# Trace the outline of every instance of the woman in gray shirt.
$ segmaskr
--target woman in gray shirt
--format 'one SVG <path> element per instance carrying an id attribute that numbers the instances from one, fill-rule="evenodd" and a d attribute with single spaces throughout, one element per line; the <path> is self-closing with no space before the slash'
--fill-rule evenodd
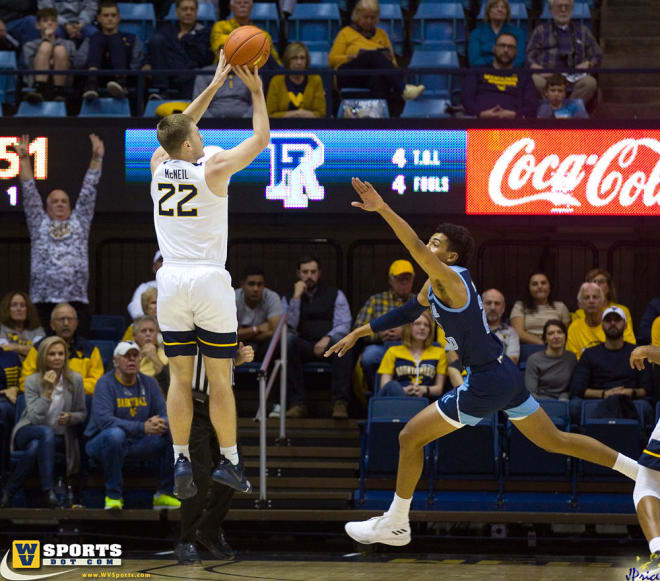
<path id="1" fill-rule="evenodd" d="M 551 319 L 546 322 L 543 328 L 542 339 L 545 345 L 545 350 L 534 353 L 526 360 L 525 383 L 528 390 L 538 399 L 550 399 L 569 400 L 569 385 L 572 373 L 577 363 L 576 357 L 572 352 L 565 350 L 567 335 L 566 327 L 560 319 Z"/>

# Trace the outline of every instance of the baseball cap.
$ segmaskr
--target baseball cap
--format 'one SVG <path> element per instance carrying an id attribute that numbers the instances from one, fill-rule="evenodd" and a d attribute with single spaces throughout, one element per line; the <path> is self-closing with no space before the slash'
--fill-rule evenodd
<path id="1" fill-rule="evenodd" d="M 152 262 L 155 263 L 159 260 L 162 259 L 162 254 L 160 250 L 157 250 L 154 255 L 153 260 Z"/>
<path id="2" fill-rule="evenodd" d="M 414 274 L 414 269 L 412 263 L 407 260 L 402 259 L 398 260 L 395 260 L 391 265 L 389 269 L 389 275 L 393 276 L 397 276 L 405 273 Z"/>
<path id="3" fill-rule="evenodd" d="M 616 306 L 611 306 L 607 308 L 603 312 L 602 316 L 602 320 L 603 320 L 607 317 L 606 316 L 612 313 L 616 313 L 618 315 L 625 321 L 627 321 L 627 319 L 625 313 L 620 307 Z"/>
<path id="4" fill-rule="evenodd" d="M 131 341 L 123 341 L 118 343 L 113 352 L 113 356 L 122 356 L 126 355 L 129 351 L 134 350 L 140 351 L 139 346 L 135 342 Z"/>

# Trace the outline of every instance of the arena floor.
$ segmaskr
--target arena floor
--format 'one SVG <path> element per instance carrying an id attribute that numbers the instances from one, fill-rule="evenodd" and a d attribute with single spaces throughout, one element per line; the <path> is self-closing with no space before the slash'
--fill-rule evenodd
<path id="1" fill-rule="evenodd" d="M 26 577 L 6 575 L 8 579 L 30 579 L 35 574 L 45 575 L 65 571 L 53 578 L 63 581 L 86 579 L 184 579 L 215 580 L 222 579 L 240 581 L 262 580 L 275 581 L 350 581 L 356 580 L 401 581 L 441 580 L 456 581 L 487 579 L 491 581 L 574 581 L 623 581 L 627 579 L 645 579 L 652 578 L 641 574 L 635 575 L 631 568 L 635 566 L 635 558 L 607 557 L 578 559 L 568 558 L 539 557 L 533 560 L 528 557 L 471 557 L 428 555 L 365 556 L 356 554 L 330 556 L 320 554 L 316 555 L 256 553 L 242 556 L 233 561 L 205 561 L 202 567 L 180 566 L 173 562 L 171 553 L 157 556 L 145 554 L 144 558 L 126 558 L 119 567 L 80 567 L 70 571 L 62 567 L 43 567 L 37 571 L 25 569 L 12 571 Z"/>

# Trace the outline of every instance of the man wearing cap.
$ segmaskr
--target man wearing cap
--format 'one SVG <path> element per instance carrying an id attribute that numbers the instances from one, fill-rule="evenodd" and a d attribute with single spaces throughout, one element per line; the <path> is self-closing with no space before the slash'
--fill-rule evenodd
<path id="1" fill-rule="evenodd" d="M 357 328 L 386 313 L 395 308 L 403 305 L 414 296 L 412 292 L 414 277 L 414 269 L 412 263 L 407 260 L 400 259 L 394 261 L 390 266 L 387 277 L 389 289 L 371 296 L 362 307 L 355 320 L 354 328 Z M 361 356 L 361 365 L 369 387 L 373 392 L 377 370 L 386 350 L 385 342 L 401 340 L 401 327 L 374 334 L 367 338 L 367 345 Z"/>
<path id="2" fill-rule="evenodd" d="M 585 317 L 573 321 L 568 329 L 566 349 L 573 352 L 579 360 L 583 352 L 587 348 L 595 346 L 605 342 L 605 334 L 602 324 L 602 319 L 607 303 L 601 287 L 593 282 L 585 282 L 580 287 L 577 298 L 578 304 L 585 312 Z M 626 324 L 623 339 L 626 343 L 636 344 L 636 340 L 631 326 Z"/>
<path id="3" fill-rule="evenodd" d="M 141 300 L 142 294 L 149 288 L 156 288 L 157 284 L 156 280 L 152 280 L 140 284 L 136 289 L 133 294 L 131 301 L 128 305 L 127 309 L 132 320 L 135 319 L 145 314 L 143 311 Z M 158 250 L 154 253 L 152 269 L 154 276 L 164 262 L 160 250 Z"/>
<path id="4" fill-rule="evenodd" d="M 624 341 L 624 332 L 627 326 L 626 314 L 619 306 L 610 306 L 602 312 L 602 329 L 605 339 L 603 343 L 584 349 L 571 379 L 571 396 L 589 399 L 606 399 L 616 395 L 628 396 L 631 400 L 644 398 L 652 392 L 648 369 L 640 370 L 632 368 L 629 363 L 631 354 L 636 346 Z M 649 419 L 653 416 L 649 402 L 643 401 L 642 405 L 646 404 L 645 417 Z"/>
<path id="5" fill-rule="evenodd" d="M 139 372 L 140 358 L 140 348 L 132 340 L 118 343 L 114 351 L 114 369 L 101 377 L 97 383 L 91 409 L 89 423 L 83 434 L 89 439 L 86 446 L 87 455 L 103 466 L 106 490 L 105 510 L 123 509 L 122 486 L 122 470 L 125 459 L 159 459 L 159 479 L 157 491 L 153 498 L 153 509 L 180 508 L 180 502 L 171 496 L 173 487 L 173 467 L 170 449 L 171 444 L 165 400 L 159 387 L 155 380 Z"/>

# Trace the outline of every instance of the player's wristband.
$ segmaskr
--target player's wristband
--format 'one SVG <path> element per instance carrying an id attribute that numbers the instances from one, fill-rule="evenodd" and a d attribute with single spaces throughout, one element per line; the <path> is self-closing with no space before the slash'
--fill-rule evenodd
<path id="1" fill-rule="evenodd" d="M 403 305 L 394 309 L 375 319 L 370 322 L 371 330 L 375 333 L 398 327 L 404 324 L 410 323 L 416 320 L 427 308 L 419 303 L 416 297 Z"/>

